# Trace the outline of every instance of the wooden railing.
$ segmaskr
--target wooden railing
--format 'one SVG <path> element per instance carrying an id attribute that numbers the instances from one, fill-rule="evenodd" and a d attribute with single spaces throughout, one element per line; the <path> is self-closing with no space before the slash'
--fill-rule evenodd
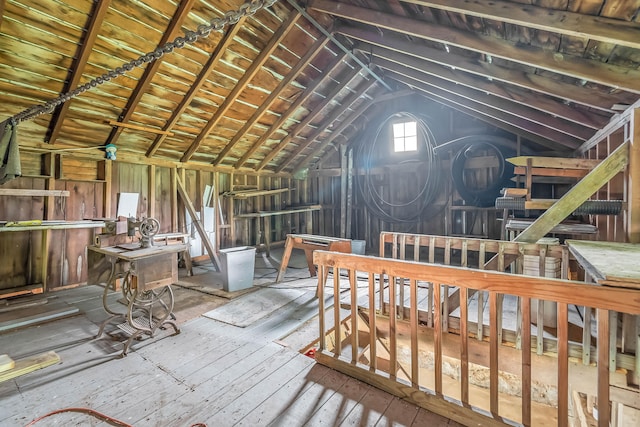
<path id="1" fill-rule="evenodd" d="M 610 311 L 640 315 L 640 292 L 628 289 L 596 286 L 574 281 L 515 275 L 506 273 L 409 261 L 318 251 L 314 255 L 314 263 L 318 264 L 319 293 L 332 292 L 336 296 L 332 319 L 326 317 L 323 297 L 319 299 L 320 339 L 317 361 L 417 404 L 429 410 L 466 425 L 501 425 L 507 421 L 525 425 L 548 424 L 568 425 L 570 416 L 578 418 L 576 400 L 579 392 L 596 397 L 599 426 L 608 426 L 611 418 L 610 395 L 625 395 L 616 399 L 638 399 L 627 387 L 626 374 L 615 371 L 610 355 Z M 586 366 L 570 357 L 568 310 L 569 305 L 592 307 L 597 311 L 597 366 Z M 557 303 L 557 338 L 555 342 L 556 357 L 532 355 L 531 298 Z M 518 297 L 522 315 L 516 321 L 521 332 L 520 349 L 505 343 L 499 332 L 502 318 L 499 314 L 499 300 L 505 296 Z M 469 294 L 475 291 L 487 292 L 489 309 L 488 331 L 483 340 L 468 339 L 475 335 L 469 326 Z M 458 289 L 461 301 L 457 333 L 444 326 L 447 318 L 442 303 L 448 287 Z M 432 312 L 432 325 L 421 321 L 419 311 Z M 431 287 L 432 303 L 419 298 L 419 293 Z M 326 332 L 329 323 L 335 325 L 329 337 Z M 348 318 L 343 317 L 345 308 L 349 310 Z M 509 244 L 501 247 L 507 254 Z M 485 245 L 485 253 L 494 251 Z M 547 415 L 551 407 L 554 416 Z M 330 268 L 335 272 L 328 278 Z M 338 272 L 346 273 L 346 280 Z"/>

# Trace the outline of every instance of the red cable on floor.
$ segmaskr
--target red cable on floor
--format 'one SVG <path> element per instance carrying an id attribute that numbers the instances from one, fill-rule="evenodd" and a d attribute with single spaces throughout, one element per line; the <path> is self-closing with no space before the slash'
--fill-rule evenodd
<path id="1" fill-rule="evenodd" d="M 50 416 L 61 413 L 68 412 L 75 412 L 88 414 L 102 420 L 115 426 L 124 427 L 133 427 L 132 425 L 119 420 L 89 408 L 74 407 L 70 407 L 53 411 L 40 417 L 35 419 L 24 427 L 30 427 L 34 425 L 38 422 Z M 191 427 L 208 427 L 203 423 L 196 423 L 191 425 Z"/>
<path id="2" fill-rule="evenodd" d="M 116 426 L 127 427 L 133 427 L 133 426 L 124 422 L 111 417 L 94 410 L 88 408 L 73 407 L 67 408 L 56 410 L 37 418 L 24 427 L 29 427 L 34 425 L 43 419 L 56 414 L 67 412 L 72 412 L 85 413 L 100 419 L 111 424 Z"/>

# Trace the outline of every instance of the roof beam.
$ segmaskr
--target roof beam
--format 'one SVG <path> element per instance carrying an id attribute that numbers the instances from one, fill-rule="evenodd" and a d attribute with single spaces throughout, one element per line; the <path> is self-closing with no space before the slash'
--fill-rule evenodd
<path id="1" fill-rule="evenodd" d="M 148 64 L 130 96 L 118 119 L 119 123 L 127 123 L 133 115 L 137 106 L 145 93 L 146 93 L 155 75 L 164 61 L 165 55 Z M 181 32 L 181 28 L 184 21 L 188 15 L 196 0 L 183 0 L 180 3 L 163 35 L 157 45 L 162 46 L 177 37 Z M 125 128 L 124 127 L 113 127 L 105 144 L 115 144 Z"/>
<path id="2" fill-rule="evenodd" d="M 111 3 L 111 0 L 100 0 L 94 4 L 93 12 L 90 17 L 85 30 L 85 36 L 79 49 L 76 55 L 76 59 L 66 84 L 61 93 L 67 93 L 77 88 L 82 76 L 89 57 L 92 52 L 98 34 Z M 71 99 L 61 104 L 55 111 L 49 126 L 49 133 L 44 141 L 54 145 L 60 133 L 60 132 L 71 103 Z M 0 0 L 3 4 L 5 0 Z"/>
<path id="3" fill-rule="evenodd" d="M 283 161 L 276 169 L 276 173 L 282 172 L 287 166 L 322 134 L 328 130 L 329 126 L 355 102 L 367 92 L 372 87 L 376 80 L 372 79 L 367 81 L 366 81 L 354 92 L 353 92 L 343 99 L 339 108 L 334 108 L 331 112 L 316 129 L 309 136 L 305 137 L 305 142 L 301 143 L 288 158 Z"/>
<path id="4" fill-rule="evenodd" d="M 586 127 L 597 130 L 603 127 L 608 122 L 609 117 L 578 110 L 556 99 L 536 93 L 528 92 L 516 87 L 499 84 L 485 78 L 479 78 L 473 75 L 408 55 L 388 49 L 367 44 L 358 47 L 375 57 L 390 61 L 451 82 L 488 93 L 509 101 L 570 121 L 582 127 Z"/>
<path id="5" fill-rule="evenodd" d="M 174 111 L 169 119 L 163 128 L 164 131 L 170 131 L 190 104 L 196 94 L 204 84 L 212 71 L 217 65 L 223 56 L 228 46 L 232 43 L 233 39 L 244 23 L 247 17 L 243 16 L 236 24 L 229 27 L 204 66 L 176 109 Z M 167 137 L 167 135 L 159 135 L 154 141 L 147 151 L 145 156 L 149 157 L 153 156 Z"/>
<path id="6" fill-rule="evenodd" d="M 345 52 L 340 52 L 329 65 L 325 67 L 325 73 L 312 82 L 298 97 L 289 107 L 286 112 L 282 113 L 281 115 L 259 139 L 255 141 L 251 148 L 238 160 L 234 166 L 237 169 L 241 167 L 264 143 L 269 137 L 283 125 L 301 104 L 305 102 L 324 81 L 329 78 L 330 74 L 340 65 L 347 55 Z"/>
<path id="7" fill-rule="evenodd" d="M 573 77 L 635 92 L 640 94 L 640 71 L 571 55 L 566 61 L 563 54 L 544 50 L 535 46 L 519 47 L 512 43 L 498 38 L 456 29 L 432 23 L 384 13 L 378 11 L 327 0 L 315 0 L 309 7 L 315 11 L 327 13 L 334 16 L 397 32 L 404 34 L 490 55 L 534 67 Z"/>
<path id="8" fill-rule="evenodd" d="M 442 89 L 446 91 L 526 120 L 584 141 L 588 139 L 594 134 L 595 130 L 577 125 L 560 118 L 550 115 L 527 106 L 487 94 L 481 89 L 472 89 L 423 72 L 418 68 L 409 68 L 395 62 L 375 57 L 373 63 L 383 68 Z"/>
<path id="9" fill-rule="evenodd" d="M 575 37 L 579 37 L 628 47 L 640 50 L 640 24 L 636 22 L 631 22 L 599 16 L 594 16 L 560 10 L 556 10 L 540 7 L 530 4 L 521 4 L 498 0 L 400 0 L 407 3 L 498 21 Z"/>
<path id="10" fill-rule="evenodd" d="M 331 92 L 327 93 L 322 101 L 317 105 L 310 107 L 310 111 L 298 125 L 286 135 L 275 148 L 271 149 L 255 170 L 260 171 L 296 137 L 319 115 L 326 106 L 335 101 L 335 97 L 344 89 L 348 87 L 351 83 L 359 74 L 362 70 L 362 67 L 357 67 L 350 70 L 341 83 L 335 84 Z"/>
<path id="11" fill-rule="evenodd" d="M 225 114 L 245 89 L 248 84 L 262 68 L 271 55 L 290 31 L 294 28 L 296 23 L 302 15 L 296 11 L 292 11 L 288 18 L 278 29 L 273 35 L 265 47 L 260 52 L 230 93 L 227 96 L 224 101 L 218 108 L 212 117 L 197 136 L 181 158 L 182 163 L 188 161 L 197 150 L 213 129 L 225 115 Z"/>
<path id="12" fill-rule="evenodd" d="M 293 168 L 292 173 L 294 174 L 300 170 L 309 163 L 313 162 L 313 158 L 321 153 L 324 149 L 347 129 L 356 119 L 360 117 L 372 106 L 384 102 L 413 94 L 415 91 L 407 89 L 396 92 L 388 93 L 374 97 L 364 102 L 359 106 L 335 128 L 331 132 L 330 136 L 319 142 L 313 150 L 301 159 Z"/>
<path id="13" fill-rule="evenodd" d="M 618 103 L 631 104 L 637 100 L 637 95 L 626 92 L 611 93 L 607 91 L 575 85 L 534 74 L 498 66 L 494 64 L 456 55 L 452 55 L 443 50 L 434 49 L 420 43 L 412 42 L 403 37 L 390 34 L 383 35 L 378 31 L 359 28 L 343 25 L 337 25 L 334 30 L 348 37 L 400 52 L 447 67 L 477 75 L 493 80 L 505 82 L 523 88 L 604 111 L 610 114 L 614 113 L 612 106 Z"/>
<path id="14" fill-rule="evenodd" d="M 215 160 L 212 162 L 214 166 L 218 166 L 224 159 L 224 158 L 230 151 L 254 125 L 258 122 L 271 106 L 275 100 L 279 97 L 281 92 L 292 82 L 297 78 L 299 74 L 326 45 L 330 40 L 325 37 L 319 37 L 316 41 L 309 49 L 305 55 L 298 60 L 293 68 L 289 72 L 280 82 L 277 87 L 273 89 L 267 98 L 247 121 L 243 126 L 217 156 Z"/>
<path id="15" fill-rule="evenodd" d="M 536 135 L 552 142 L 545 145 L 553 149 L 557 150 L 559 145 L 573 149 L 580 145 L 581 141 L 577 139 L 527 120 L 474 101 L 433 86 L 406 76 L 391 71 L 386 75 L 389 77 L 414 87 L 429 94 L 448 101 L 497 120 Z"/>

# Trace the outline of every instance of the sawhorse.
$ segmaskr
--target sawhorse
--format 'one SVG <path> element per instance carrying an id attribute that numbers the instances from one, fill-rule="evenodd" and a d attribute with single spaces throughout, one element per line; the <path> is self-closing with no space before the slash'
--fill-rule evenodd
<path id="1" fill-rule="evenodd" d="M 280 282 L 283 278 L 291 256 L 292 249 L 296 248 L 304 250 L 309 270 L 311 277 L 316 276 L 316 269 L 313 263 L 313 251 L 318 250 L 322 250 L 351 253 L 351 240 L 349 239 L 303 234 L 288 234 L 287 237 L 281 264 L 276 279 L 276 283 Z"/>

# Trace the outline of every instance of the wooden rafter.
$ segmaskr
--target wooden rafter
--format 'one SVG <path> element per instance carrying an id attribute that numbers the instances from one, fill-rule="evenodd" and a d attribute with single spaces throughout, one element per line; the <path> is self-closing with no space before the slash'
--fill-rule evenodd
<path id="1" fill-rule="evenodd" d="M 454 94 L 529 121 L 584 141 L 588 139 L 595 133 L 594 129 L 579 126 L 564 119 L 542 112 L 531 107 L 495 96 L 487 95 L 480 86 L 477 90 L 463 85 L 459 85 L 421 71 L 419 67 L 413 68 L 408 68 L 400 64 L 383 59 L 375 58 L 373 62 L 380 67 L 414 79 Z"/>
<path id="2" fill-rule="evenodd" d="M 152 80 L 162 64 L 164 56 L 149 63 L 138 82 L 117 120 L 121 123 L 127 123 L 133 115 L 137 106 L 145 93 L 147 92 Z M 181 33 L 181 28 L 184 21 L 193 7 L 195 0 L 185 0 L 181 1 L 168 26 L 157 45 L 162 46 L 176 37 Z M 124 126 L 117 126 L 112 129 L 108 138 L 106 144 L 110 143 L 115 144 L 123 132 Z"/>
<path id="3" fill-rule="evenodd" d="M 82 77 L 85 67 L 92 52 L 98 34 L 111 3 L 111 0 L 101 0 L 95 3 L 93 12 L 90 17 L 85 30 L 85 36 L 79 49 L 71 72 L 63 91 L 64 94 L 75 89 L 78 85 Z M 51 144 L 55 144 L 60 132 L 71 103 L 71 101 L 67 101 L 59 106 L 54 113 L 49 127 L 50 131 L 46 141 Z"/>
<path id="4" fill-rule="evenodd" d="M 301 104 L 305 102 L 324 81 L 330 76 L 331 72 L 339 66 L 346 57 L 347 53 L 341 52 L 334 59 L 325 69 L 325 73 L 312 82 L 296 99 L 291 105 L 286 112 L 281 115 L 271 126 L 252 146 L 236 163 L 234 167 L 237 169 L 241 167 L 263 144 L 271 135 L 279 129 L 282 125 L 295 111 Z"/>
<path id="5" fill-rule="evenodd" d="M 450 82 L 484 92 L 547 114 L 567 120 L 580 126 L 595 129 L 600 129 L 607 123 L 609 118 L 604 116 L 581 111 L 559 100 L 536 93 L 529 92 L 514 86 L 508 86 L 501 84 L 463 72 L 459 71 L 405 54 L 376 46 L 367 45 L 361 47 L 372 56 L 393 62 Z M 587 138 L 594 133 L 585 131 Z"/>
<path id="6" fill-rule="evenodd" d="M 329 136 L 318 143 L 311 153 L 304 156 L 293 168 L 293 172 L 294 174 L 299 171 L 307 165 L 312 162 L 314 157 L 320 154 L 323 150 L 349 127 L 353 122 L 364 114 L 371 106 L 394 99 L 410 95 L 414 92 L 410 90 L 402 90 L 398 92 L 387 93 L 382 95 L 374 95 L 374 97 L 362 103 L 335 128 L 334 128 Z"/>
<path id="7" fill-rule="evenodd" d="M 268 110 L 284 89 L 297 78 L 299 74 L 326 45 L 330 40 L 325 37 L 320 37 L 314 44 L 289 72 L 273 90 L 268 97 L 260 106 L 252 116 L 243 126 L 217 156 L 213 162 L 214 166 L 219 165 L 230 151 L 244 136 L 261 118 Z"/>
<path id="8" fill-rule="evenodd" d="M 438 97 L 438 98 L 445 99 L 465 107 L 496 119 L 502 122 L 527 131 L 540 136 L 550 141 L 556 142 L 556 146 L 561 145 L 573 149 L 577 148 L 581 144 L 581 140 L 567 135 L 537 123 L 532 122 L 525 118 L 519 117 L 504 111 L 494 108 L 486 103 L 481 103 L 460 95 L 449 92 L 437 87 L 394 72 L 389 72 L 388 76 L 409 85 Z"/>
<path id="9" fill-rule="evenodd" d="M 580 79 L 635 92 L 640 94 L 640 71 L 573 56 L 568 60 L 561 54 L 532 46 L 523 49 L 510 42 L 494 37 L 477 34 L 440 25 L 404 17 L 382 13 L 374 10 L 326 0 L 315 0 L 310 7 L 315 11 L 327 13 L 333 16 L 350 20 L 416 37 L 439 42 L 453 46 L 486 54 L 496 57 Z"/>
<path id="10" fill-rule="evenodd" d="M 594 16 L 540 7 L 530 4 L 520 4 L 512 2 L 497 0 L 476 0 L 472 2 L 463 0 L 400 0 L 407 3 L 498 21 L 565 35 L 584 38 L 628 47 L 640 50 L 640 24 L 636 22 L 629 22 L 618 19 L 613 19 L 602 16 Z"/>
<path id="11" fill-rule="evenodd" d="M 309 135 L 305 137 L 305 142 L 301 143 L 276 169 L 276 173 L 280 173 L 298 156 L 317 139 L 320 135 L 328 130 L 329 126 L 337 120 L 348 108 L 368 91 L 374 84 L 376 80 L 370 79 L 361 84 L 359 88 L 343 99 L 339 108 L 334 108 L 318 127 Z"/>
<path id="12" fill-rule="evenodd" d="M 555 152 L 565 151 L 567 152 L 571 151 L 548 139 L 515 126 L 506 123 L 492 117 L 481 111 L 477 111 L 444 98 L 433 95 L 425 91 L 420 95 L 434 102 L 440 103 L 452 109 L 493 126 L 522 137 L 540 146 Z"/>
<path id="13" fill-rule="evenodd" d="M 184 154 L 181 159 L 182 163 L 188 161 L 197 150 L 213 129 L 219 122 L 244 90 L 249 83 L 262 68 L 271 55 L 290 31 L 294 28 L 296 23 L 301 16 L 299 12 L 293 10 L 288 18 L 278 29 L 273 35 L 265 47 L 260 52 L 254 60 L 243 76 L 237 83 L 233 89 L 227 96 L 224 101 L 191 144 Z"/>
<path id="14" fill-rule="evenodd" d="M 349 71 L 347 76 L 339 83 L 335 84 L 333 88 L 318 105 L 314 105 L 309 112 L 300 123 L 283 138 L 278 145 L 269 151 L 269 152 L 260 163 L 256 169 L 257 171 L 261 170 L 295 138 L 321 113 L 324 108 L 332 102 L 336 102 L 334 98 L 354 80 L 359 74 L 361 69 L 357 67 Z"/>
<path id="15" fill-rule="evenodd" d="M 170 131 L 190 104 L 197 93 L 204 84 L 212 71 L 217 65 L 222 58 L 228 46 L 232 43 L 233 39 L 244 23 L 247 18 L 243 17 L 234 25 L 229 27 L 227 31 L 205 64 L 195 80 L 163 128 L 164 131 Z M 153 156 L 160 147 L 168 135 L 159 135 L 154 141 L 147 151 L 146 156 L 149 157 Z"/>
<path id="16" fill-rule="evenodd" d="M 348 37 L 435 63 L 451 69 L 452 68 L 483 77 L 490 80 L 504 82 L 526 89 L 583 105 L 609 113 L 613 113 L 612 106 L 617 103 L 631 104 L 637 100 L 637 95 L 625 92 L 610 93 L 604 90 L 575 85 L 535 74 L 499 66 L 493 63 L 483 62 L 457 55 L 452 55 L 443 50 L 434 49 L 423 44 L 412 42 L 403 37 L 390 34 L 381 35 L 379 31 L 363 29 L 345 25 L 337 25 L 334 30 Z"/>
<path id="17" fill-rule="evenodd" d="M 0 0 L 0 28 L 1 28 L 4 15 L 5 4 L 5 0 Z"/>

